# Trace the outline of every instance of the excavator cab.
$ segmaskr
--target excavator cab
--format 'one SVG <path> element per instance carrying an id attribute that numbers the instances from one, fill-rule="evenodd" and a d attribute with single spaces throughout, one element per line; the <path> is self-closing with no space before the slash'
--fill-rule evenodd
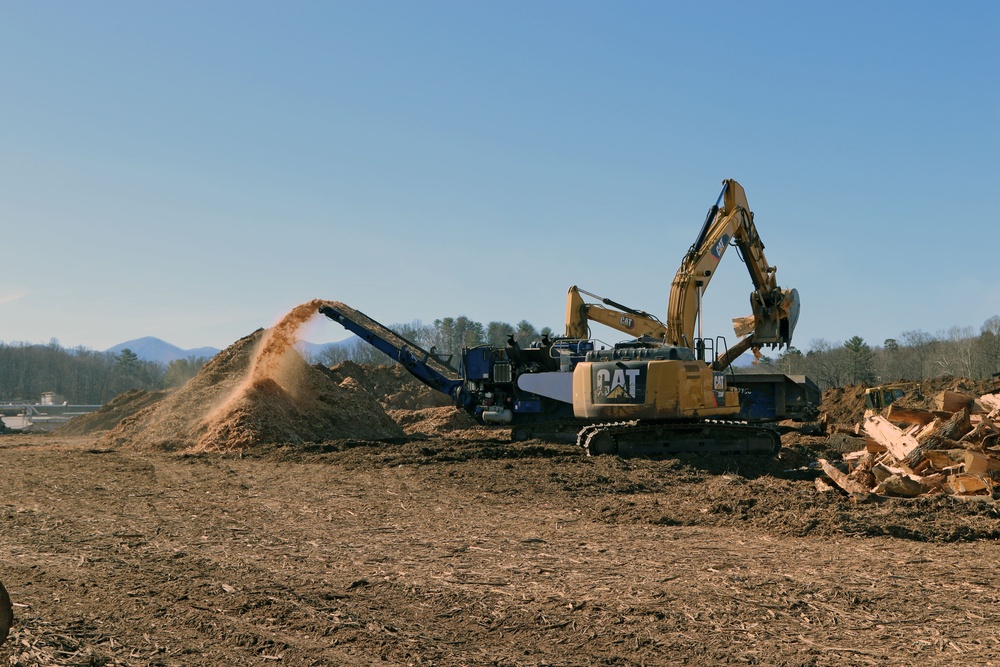
<path id="1" fill-rule="evenodd" d="M 683 346 L 663 345 L 654 347 L 619 344 L 614 349 L 589 352 L 585 361 L 575 366 L 573 380 L 573 403 L 575 415 L 580 418 L 604 420 L 680 420 L 701 417 L 717 417 L 734 416 L 740 411 L 737 392 L 727 389 L 724 374 L 697 360 L 692 350 Z"/>

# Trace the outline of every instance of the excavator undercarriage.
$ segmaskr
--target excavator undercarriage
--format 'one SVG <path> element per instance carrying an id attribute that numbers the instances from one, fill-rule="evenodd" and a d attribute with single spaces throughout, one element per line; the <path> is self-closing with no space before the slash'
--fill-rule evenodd
<path id="1" fill-rule="evenodd" d="M 617 455 L 625 457 L 643 457 L 656 458 L 681 453 L 711 454 L 724 455 L 743 454 L 771 456 L 777 454 L 781 444 L 778 432 L 765 426 L 711 420 L 691 423 L 649 422 L 631 421 L 587 425 L 578 433 L 577 444 L 585 450 L 588 456 L 601 455 Z"/>

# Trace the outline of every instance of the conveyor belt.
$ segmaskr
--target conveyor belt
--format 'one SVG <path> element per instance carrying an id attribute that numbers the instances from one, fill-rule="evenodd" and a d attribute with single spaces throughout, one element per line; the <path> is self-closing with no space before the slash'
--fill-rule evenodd
<path id="1" fill-rule="evenodd" d="M 433 389 L 455 396 L 454 390 L 462 385 L 463 381 L 459 371 L 437 355 L 426 350 L 361 312 L 340 302 L 324 301 L 319 308 L 319 312 L 336 321 L 361 338 L 403 365 L 409 372 Z"/>

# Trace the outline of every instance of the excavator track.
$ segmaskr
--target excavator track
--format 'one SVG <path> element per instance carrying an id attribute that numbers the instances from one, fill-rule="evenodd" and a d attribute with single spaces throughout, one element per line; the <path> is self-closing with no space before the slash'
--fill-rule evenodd
<path id="1" fill-rule="evenodd" d="M 617 455 L 625 457 L 647 457 L 654 458 L 683 453 L 742 454 L 772 456 L 778 452 L 781 444 L 779 434 L 771 428 L 738 422 L 706 421 L 679 424 L 634 420 L 590 425 L 580 430 L 577 436 L 577 444 L 586 450 L 588 456 L 601 455 Z"/>

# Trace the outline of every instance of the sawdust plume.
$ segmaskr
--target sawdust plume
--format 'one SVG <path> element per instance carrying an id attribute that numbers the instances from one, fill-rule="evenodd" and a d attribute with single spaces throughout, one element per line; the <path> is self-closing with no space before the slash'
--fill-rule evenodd
<path id="1" fill-rule="evenodd" d="M 328 302 L 320 299 L 313 299 L 295 307 L 282 317 L 274 326 L 267 330 L 255 349 L 245 378 L 212 409 L 201 422 L 205 426 L 214 423 L 224 414 L 231 411 L 249 392 L 266 390 L 269 385 L 276 384 L 283 390 L 296 397 L 300 395 L 298 377 L 302 367 L 295 348 L 301 327 L 316 315 L 320 306 Z"/>
<path id="2" fill-rule="evenodd" d="M 253 359 L 247 380 L 249 386 L 261 380 L 272 379 L 284 387 L 288 384 L 287 378 L 282 377 L 287 370 L 287 364 L 283 363 L 294 350 L 301 327 L 318 313 L 318 308 L 328 302 L 318 299 L 314 299 L 297 306 L 290 311 L 266 333 Z"/>

